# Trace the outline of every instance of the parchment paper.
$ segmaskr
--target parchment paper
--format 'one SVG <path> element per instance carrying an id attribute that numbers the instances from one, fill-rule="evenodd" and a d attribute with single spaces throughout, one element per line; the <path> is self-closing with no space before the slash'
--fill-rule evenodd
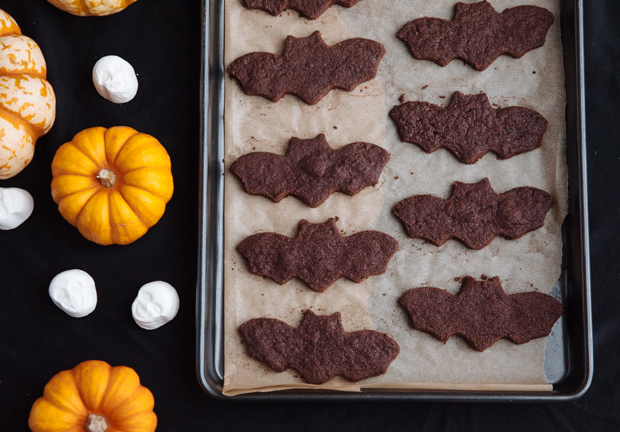
<path id="1" fill-rule="evenodd" d="M 547 35 L 547 44 L 517 60 L 504 55 L 481 73 L 457 60 L 442 68 L 428 61 L 416 61 L 395 34 L 404 23 L 423 16 L 452 18 L 455 0 L 363 0 L 351 9 L 332 7 L 316 22 L 301 18 L 292 10 L 277 17 L 243 8 L 241 0 L 226 0 L 225 66 L 238 57 L 252 51 L 282 52 L 285 36 L 304 37 L 319 29 L 329 46 L 356 35 L 381 42 L 387 50 L 376 79 L 361 85 L 351 93 L 335 90 L 313 107 L 289 95 L 275 104 L 261 97 L 244 95 L 237 83 L 226 77 L 225 150 L 225 369 L 224 394 L 231 395 L 255 391 L 270 391 L 288 388 L 312 388 L 293 370 L 278 374 L 248 356 L 236 328 L 253 317 L 273 317 L 297 327 L 307 307 L 321 314 L 341 312 L 346 332 L 371 327 L 392 336 L 399 344 L 402 350 L 385 375 L 353 384 L 340 376 L 318 388 L 350 391 L 373 387 L 418 389 L 549 391 L 543 368 L 546 337 L 518 346 L 504 339 L 482 353 L 474 351 L 460 337 L 453 337 L 445 344 L 424 333 L 411 329 L 408 318 L 396 301 L 405 290 L 421 286 L 434 286 L 458 293 L 461 284 L 456 279 L 463 276 L 499 276 L 507 294 L 536 290 L 549 294 L 561 271 L 561 224 L 567 209 L 567 177 L 565 159 L 565 93 L 558 9 L 556 0 L 495 0 L 490 3 L 499 11 L 523 4 L 535 4 L 551 10 L 557 19 Z M 474 165 L 463 165 L 444 149 L 429 155 L 413 144 L 401 142 L 387 113 L 398 101 L 399 96 L 446 106 L 456 90 L 472 95 L 484 91 L 496 106 L 523 106 L 539 111 L 550 123 L 541 149 L 501 161 L 489 153 Z M 295 237 L 301 218 L 316 223 L 338 215 L 338 225 L 345 236 L 364 229 L 380 230 L 397 238 L 400 247 L 384 275 L 371 277 L 359 285 L 342 278 L 322 294 L 315 293 L 297 278 L 282 286 L 268 279 L 252 275 L 235 247 L 245 236 L 271 231 Z M 542 228 L 513 241 L 497 238 L 481 251 L 470 251 L 455 240 L 438 247 L 408 238 L 400 222 L 390 212 L 399 200 L 417 194 L 434 194 L 448 199 L 454 181 L 472 183 L 487 177 L 498 194 L 519 186 L 534 186 L 553 194 L 555 202 Z M 330 145 L 336 148 L 358 140 L 384 146 L 392 155 L 379 184 L 352 197 L 336 193 L 317 209 L 311 209 L 291 196 L 276 204 L 262 197 L 247 195 L 240 181 L 227 169 L 236 158 L 251 151 L 268 151 L 285 154 L 290 137 L 311 138 L 324 132 Z"/>

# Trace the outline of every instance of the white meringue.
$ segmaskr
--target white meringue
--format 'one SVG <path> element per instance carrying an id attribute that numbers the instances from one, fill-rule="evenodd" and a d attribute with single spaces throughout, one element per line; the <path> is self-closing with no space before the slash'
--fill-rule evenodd
<path id="1" fill-rule="evenodd" d="M 0 230 L 10 230 L 16 228 L 29 218 L 33 211 L 34 207 L 34 201 L 31 195 L 25 190 L 17 188 L 0 188 Z"/>
<path id="2" fill-rule="evenodd" d="M 62 272 L 55 276 L 52 280 L 49 287 L 49 294 L 54 304 L 70 316 L 78 318 L 83 317 L 94 311 L 97 303 L 97 294 L 93 278 L 87 273 L 78 269 L 73 269 Z"/>
<path id="3" fill-rule="evenodd" d="M 138 81 L 133 67 L 126 61 L 120 57 L 114 55 L 111 55 L 100 58 L 96 63 L 93 69 L 93 82 L 97 91 L 102 97 L 115 103 L 121 104 L 131 101 L 137 93 L 138 87 Z"/>
<path id="4" fill-rule="evenodd" d="M 177 291 L 168 283 L 161 281 L 155 281 L 146 284 L 141 287 L 132 305 L 132 316 L 137 325 L 144 329 L 151 330 L 156 329 L 171 321 L 176 316 L 179 309 L 179 297 Z"/>

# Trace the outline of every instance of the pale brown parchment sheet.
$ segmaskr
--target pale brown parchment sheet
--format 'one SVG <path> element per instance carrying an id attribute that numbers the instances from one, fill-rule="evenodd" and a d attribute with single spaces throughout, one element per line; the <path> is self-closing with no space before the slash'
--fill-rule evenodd
<path id="1" fill-rule="evenodd" d="M 494 0 L 490 3 L 499 11 L 526 3 L 548 8 L 557 17 L 547 36 L 547 44 L 517 60 L 503 55 L 485 71 L 479 72 L 457 60 L 442 68 L 430 62 L 414 60 L 405 44 L 394 36 L 403 23 L 425 16 L 451 19 L 455 0 L 363 0 L 351 9 L 332 7 L 315 22 L 301 18 L 292 10 L 277 17 L 244 8 L 240 0 L 226 0 L 225 65 L 249 51 L 282 52 L 286 35 L 304 37 L 319 29 L 328 46 L 357 35 L 381 42 L 387 50 L 376 78 L 351 92 L 333 91 L 315 106 L 309 106 L 289 94 L 275 104 L 262 97 L 245 95 L 235 81 L 227 77 L 225 87 L 225 368 L 224 395 L 295 388 L 318 388 L 357 392 L 361 388 L 550 391 L 543 370 L 546 337 L 518 346 L 504 339 L 482 353 L 474 351 L 460 337 L 453 337 L 445 344 L 424 333 L 411 329 L 405 312 L 395 303 L 405 290 L 420 286 L 434 286 L 457 293 L 461 285 L 454 279 L 463 276 L 499 276 L 507 294 L 534 290 L 549 293 L 561 273 L 561 224 L 567 209 L 567 177 L 565 159 L 565 93 L 558 9 L 556 0 Z M 248 356 L 236 328 L 251 318 L 273 317 L 297 327 L 307 307 L 322 315 L 341 312 L 345 330 L 374 329 L 388 334 L 398 342 L 402 350 L 385 375 L 353 384 L 340 376 L 321 386 L 307 385 L 295 370 L 277 374 Z M 398 101 L 399 96 L 446 106 L 455 90 L 469 95 L 485 91 L 492 103 L 502 107 L 517 105 L 535 109 L 550 122 L 542 148 L 502 162 L 489 153 L 474 165 L 463 165 L 444 149 L 429 155 L 413 144 L 401 142 L 387 113 Z M 338 225 L 345 236 L 366 228 L 386 232 L 398 240 L 400 247 L 384 275 L 372 277 L 359 284 L 341 278 L 324 293 L 315 293 L 297 278 L 282 286 L 268 279 L 252 275 L 235 247 L 242 239 L 255 233 L 272 231 L 295 237 L 301 218 L 316 223 L 338 215 Z M 400 222 L 390 212 L 395 203 L 414 194 L 434 194 L 448 199 L 454 181 L 473 183 L 487 176 L 498 194 L 519 186 L 535 186 L 553 194 L 555 202 L 542 228 L 512 242 L 498 237 L 482 251 L 471 251 L 454 240 L 438 247 L 408 238 Z M 385 147 L 392 155 L 379 184 L 352 197 L 336 193 L 314 210 L 292 196 L 276 204 L 265 198 L 246 194 L 240 181 L 227 169 L 236 158 L 251 151 L 268 151 L 285 154 L 290 137 L 311 138 L 323 132 L 334 149 L 355 141 L 370 142 Z"/>

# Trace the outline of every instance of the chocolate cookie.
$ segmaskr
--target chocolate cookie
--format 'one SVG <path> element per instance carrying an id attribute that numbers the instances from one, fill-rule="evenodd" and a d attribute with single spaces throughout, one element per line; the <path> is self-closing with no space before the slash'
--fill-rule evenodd
<path id="1" fill-rule="evenodd" d="M 522 187 L 513 189 L 500 195 L 496 194 L 486 178 L 472 185 L 455 181 L 452 195 L 448 201 L 431 195 L 419 195 L 406 198 L 394 206 L 393 212 L 405 225 L 410 238 L 423 238 L 439 246 L 452 237 L 473 249 L 481 249 L 487 245 L 498 235 L 508 239 L 515 239 L 543 226 L 545 217 L 553 203 L 553 198 L 549 193 L 533 187 Z"/>
<path id="2" fill-rule="evenodd" d="M 533 292 L 506 295 L 498 277 L 484 281 L 478 281 L 468 276 L 463 279 L 461 291 L 455 296 L 442 289 L 427 287 L 410 289 L 400 297 L 399 302 L 410 314 L 414 328 L 432 335 L 444 343 L 454 334 L 461 336 L 477 351 L 484 351 L 502 338 L 506 338 L 517 344 L 522 344 L 537 338 L 548 336 L 554 324 L 564 312 L 561 303 L 552 297 L 543 293 Z"/>
<path id="3" fill-rule="evenodd" d="M 387 335 L 371 330 L 366 330 L 348 333 L 342 327 L 340 313 L 336 313 L 330 316 L 318 316 L 308 309 L 301 327 L 296 329 L 277 319 L 264 318 L 252 319 L 239 326 L 239 332 L 247 344 L 249 354 L 252 358 L 265 364 L 277 372 L 283 372 L 289 368 L 297 370 L 309 384 L 322 384 L 341 374 L 349 380 L 354 382 L 371 377 L 385 374 L 389 365 L 397 356 L 400 350 L 399 345 Z"/>
<path id="4" fill-rule="evenodd" d="M 539 148 L 548 124 L 544 117 L 530 109 L 522 107 L 513 107 L 493 109 L 485 93 L 477 95 L 465 95 L 456 91 L 449 106 L 445 108 L 425 102 L 407 102 L 394 107 L 389 114 L 397 126 L 401 140 L 416 144 L 429 154 L 444 146 L 462 163 L 473 164 L 489 151 L 496 153 L 499 159 L 507 159 L 513 156 Z"/>
<path id="5" fill-rule="evenodd" d="M 397 32 L 397 37 L 402 40 L 409 46 L 414 57 L 419 60 L 430 60 L 444 67 L 455 58 L 461 59 L 479 71 L 484 70 L 500 56 L 504 54 L 519 58 L 529 51 L 544 45 L 547 33 L 554 21 L 554 15 L 546 9 L 534 6 L 519 6 L 507 9 L 500 14 L 486 1 L 470 4 L 456 3 L 454 17 L 451 21 L 435 18 L 424 17 L 407 23 Z"/>
<path id="6" fill-rule="evenodd" d="M 388 152 L 373 144 L 359 142 L 346 145 L 334 151 L 326 140 L 325 135 L 321 134 L 314 138 L 305 140 L 291 137 L 288 153 L 284 157 L 273 153 L 263 152 L 248 153 L 235 160 L 229 169 L 242 180 L 249 194 L 263 196 L 277 203 L 290 194 L 300 199 L 310 207 L 318 207 L 333 193 L 337 191 L 351 196 L 356 194 L 364 188 L 378 184 L 380 175 L 390 156 Z"/>
<path id="7" fill-rule="evenodd" d="M 325 44 L 318 30 L 304 38 L 287 37 L 283 55 L 260 52 L 249 53 L 236 59 L 227 69 L 229 74 L 238 80 L 247 95 L 261 95 L 275 103 L 287 93 L 297 96 L 309 105 L 313 105 L 320 101 L 329 91 L 335 88 L 351 91 L 360 84 L 375 77 L 379 64 L 385 53 L 384 45 L 368 39 L 358 38 L 348 39 L 331 47 Z"/>
<path id="8" fill-rule="evenodd" d="M 398 242 L 389 235 L 375 231 L 363 231 L 345 238 L 339 233 L 334 218 L 320 224 L 313 224 L 305 220 L 300 221 L 300 230 L 298 236 L 294 239 L 275 233 L 260 233 L 247 237 L 237 246 L 237 250 L 249 261 L 250 269 L 253 274 L 269 277 L 279 284 L 283 284 L 295 277 L 302 279 L 316 292 L 323 292 L 338 279 L 342 276 L 358 283 L 370 276 L 385 272 L 390 259 L 398 249 Z"/>
<path id="9" fill-rule="evenodd" d="M 277 16 L 286 9 L 293 9 L 297 11 L 306 18 L 314 20 L 324 13 L 330 6 L 337 4 L 346 7 L 351 7 L 361 0 L 244 0 L 248 9 L 260 9 L 272 15 Z"/>

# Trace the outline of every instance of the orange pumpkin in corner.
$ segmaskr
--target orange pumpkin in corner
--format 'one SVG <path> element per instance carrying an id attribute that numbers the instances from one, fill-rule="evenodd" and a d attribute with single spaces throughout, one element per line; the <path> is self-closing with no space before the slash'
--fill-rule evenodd
<path id="1" fill-rule="evenodd" d="M 85 238 L 102 245 L 117 244 L 129 244 L 144 235 L 163 216 L 167 202 L 171 199 L 173 192 L 173 183 L 170 158 L 164 147 L 152 136 L 138 132 L 130 127 L 115 127 L 108 129 L 96 127 L 81 131 L 69 142 L 62 145 L 57 151 L 52 163 L 53 180 L 51 187 L 52 196 L 64 218 L 78 229 Z"/>
<path id="2" fill-rule="evenodd" d="M 28 422 L 31 432 L 55 432 L 60 431 L 75 432 L 154 432 L 157 425 L 157 417 L 153 411 L 154 401 L 152 393 L 140 384 L 139 377 L 133 369 L 123 366 L 112 367 L 104 361 L 91 360 L 83 362 L 73 369 L 60 372 L 49 381 L 44 390 L 44 395 L 33 404 Z"/>

